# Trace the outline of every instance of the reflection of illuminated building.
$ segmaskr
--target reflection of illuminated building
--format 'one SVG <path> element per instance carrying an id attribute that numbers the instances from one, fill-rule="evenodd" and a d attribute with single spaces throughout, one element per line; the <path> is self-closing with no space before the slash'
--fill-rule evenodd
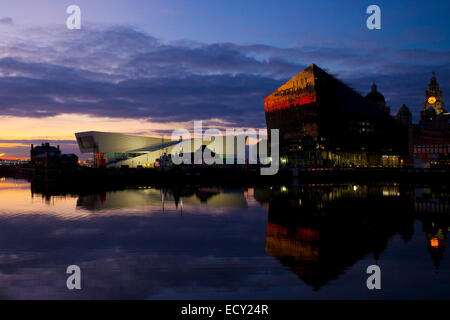
<path id="1" fill-rule="evenodd" d="M 312 185 L 301 187 L 255 188 L 255 197 L 269 212 L 265 246 L 266 252 L 276 258 L 306 283 L 317 289 L 336 278 L 347 269 L 371 252 L 377 261 L 393 235 L 400 234 L 406 243 L 414 234 L 414 219 L 418 218 L 422 223 L 427 247 L 434 265 L 438 268 L 443 257 L 448 229 L 450 225 L 449 194 L 447 189 L 439 188 L 419 188 L 411 189 L 396 185 L 347 185 Z"/>
<path id="2" fill-rule="evenodd" d="M 450 212 L 450 201 L 448 193 L 438 190 L 440 189 L 434 190 L 430 188 L 416 188 L 414 194 L 414 210 L 418 213 L 428 212 L 429 213 L 440 213 L 445 214 Z"/>
<path id="3" fill-rule="evenodd" d="M 450 211 L 450 195 L 445 189 L 421 188 L 416 188 L 414 194 L 414 210 L 422 222 L 423 232 L 424 230 L 428 250 L 435 266 L 438 268 L 443 257 L 447 236 L 447 231 L 450 224 L 450 217 L 448 214 Z"/>
<path id="4" fill-rule="evenodd" d="M 445 251 L 445 247 L 447 238 L 447 229 L 449 225 L 449 221 L 442 221 L 442 219 L 430 219 L 430 217 L 424 217 L 422 222 L 425 233 L 425 237 L 427 242 L 427 247 L 434 264 L 436 268 L 439 268 L 442 259 Z"/>
<path id="5" fill-rule="evenodd" d="M 284 265 L 288 267 L 306 283 L 317 289 L 336 278 L 348 268 L 369 253 L 373 253 L 376 258 L 385 249 L 389 234 L 381 233 L 380 235 L 372 234 L 368 236 L 364 231 L 362 222 L 359 230 L 353 230 L 349 227 L 343 229 L 341 225 L 331 226 L 327 224 L 312 228 L 302 225 L 294 227 L 273 223 L 269 221 L 266 236 L 266 251 L 279 260 Z"/>
<path id="6" fill-rule="evenodd" d="M 164 204 L 173 203 L 177 209 L 180 204 L 199 206 L 204 204 L 209 207 L 232 208 L 247 208 L 247 203 L 242 190 L 225 190 L 214 188 L 200 188 L 190 189 L 186 188 L 179 190 L 144 188 L 140 189 L 130 189 L 91 194 L 80 195 L 77 203 L 77 207 L 93 211 L 99 210 L 122 209 L 129 209 L 150 206 L 164 206 Z"/>
<path id="7" fill-rule="evenodd" d="M 319 270 L 319 232 L 315 230 L 307 228 L 290 228 L 280 225 L 274 223 L 268 222 L 267 227 L 265 251 L 280 260 L 282 264 L 288 266 L 293 272 L 301 277 L 307 283 L 315 287 L 319 287 L 325 283 L 327 279 L 321 279 Z"/>
<path id="8" fill-rule="evenodd" d="M 385 249 L 389 238 L 398 232 L 406 242 L 411 238 L 413 231 L 413 217 L 409 209 L 409 199 L 406 193 L 402 193 L 397 186 L 375 186 L 344 185 L 340 186 L 327 186 L 292 189 L 285 193 L 280 189 L 255 189 L 255 198 L 259 201 L 268 205 L 269 215 L 266 237 L 266 251 L 279 260 L 306 283 L 317 289 L 336 278 L 348 268 L 368 254 L 372 253 L 376 260 Z"/>
<path id="9" fill-rule="evenodd" d="M 264 100 L 267 129 L 280 129 L 280 151 L 282 163 L 298 164 L 304 166 L 401 166 L 403 157 L 408 156 L 408 132 L 399 122 L 388 114 L 384 101 L 379 100 L 380 94 L 375 90 L 365 98 L 355 91 L 334 77 L 330 75 L 315 65 L 311 65 L 290 80 L 270 95 Z"/>

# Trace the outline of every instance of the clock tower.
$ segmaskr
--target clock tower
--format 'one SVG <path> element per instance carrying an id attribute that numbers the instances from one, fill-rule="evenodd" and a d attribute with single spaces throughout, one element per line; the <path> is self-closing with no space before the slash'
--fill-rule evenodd
<path id="1" fill-rule="evenodd" d="M 432 77 L 428 86 L 428 89 L 425 94 L 425 100 L 423 106 L 422 114 L 428 113 L 433 110 L 428 110 L 433 107 L 435 115 L 439 115 L 445 111 L 445 107 L 443 99 L 443 95 L 438 83 L 434 71 Z"/>

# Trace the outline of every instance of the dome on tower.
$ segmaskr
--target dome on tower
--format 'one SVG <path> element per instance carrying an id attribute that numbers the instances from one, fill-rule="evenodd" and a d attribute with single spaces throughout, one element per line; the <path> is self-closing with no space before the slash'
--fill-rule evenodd
<path id="1" fill-rule="evenodd" d="M 405 104 L 403 104 L 398 111 L 396 115 L 397 120 L 398 120 L 402 123 L 407 126 L 411 125 L 412 121 L 412 114 L 409 109 Z"/>
<path id="2" fill-rule="evenodd" d="M 401 114 L 408 115 L 412 115 L 408 107 L 404 104 L 403 104 L 399 110 L 397 114 L 397 115 Z"/>
<path id="3" fill-rule="evenodd" d="M 385 98 L 381 93 L 377 91 L 377 87 L 375 83 L 373 83 L 371 87 L 371 92 L 366 95 L 366 99 L 367 99 L 380 106 L 385 107 L 386 103 Z"/>

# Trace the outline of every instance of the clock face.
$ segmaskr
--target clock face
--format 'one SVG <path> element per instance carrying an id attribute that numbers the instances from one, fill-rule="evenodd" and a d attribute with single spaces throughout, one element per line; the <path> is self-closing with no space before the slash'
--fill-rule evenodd
<path id="1" fill-rule="evenodd" d="M 432 96 L 428 98 L 428 103 L 430 104 L 434 104 L 436 102 L 436 98 Z"/>

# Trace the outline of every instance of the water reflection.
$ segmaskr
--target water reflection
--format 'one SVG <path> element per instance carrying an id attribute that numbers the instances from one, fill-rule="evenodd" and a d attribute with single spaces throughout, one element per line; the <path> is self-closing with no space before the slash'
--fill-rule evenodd
<path id="1" fill-rule="evenodd" d="M 94 211 L 98 210 L 119 209 L 127 209 L 139 207 L 155 206 L 161 206 L 162 210 L 165 210 L 166 205 L 174 205 L 176 210 L 180 209 L 180 211 L 187 205 L 199 206 L 206 205 L 210 207 L 233 208 L 247 208 L 247 203 L 242 190 L 225 190 L 217 187 L 201 188 L 165 189 L 155 189 L 150 187 L 147 187 L 136 190 L 126 190 L 110 192 L 106 192 L 97 194 L 80 195 L 76 207 Z"/>
<path id="2" fill-rule="evenodd" d="M 442 260 L 449 224 L 449 211 L 448 193 L 441 190 L 401 188 L 400 186 L 368 186 L 344 185 L 342 186 L 308 186 L 287 189 L 286 187 L 260 189 L 255 192 L 255 197 L 268 208 L 269 216 L 266 239 L 266 251 L 292 270 L 297 276 L 316 290 L 325 285 L 331 280 L 336 278 L 359 260 L 369 254 L 373 255 L 375 262 L 379 260 L 380 254 L 387 248 L 388 240 L 398 233 L 405 243 L 413 237 L 415 216 L 421 219 L 430 255 L 437 268 Z"/>
<path id="3" fill-rule="evenodd" d="M 134 189 L 89 191 L 69 190 L 56 186 L 45 186 L 7 178 L 0 180 L 0 296 L 12 298 L 232 298 L 428 298 L 450 298 L 450 264 L 445 252 L 449 222 L 449 190 L 441 187 L 420 188 L 395 184 L 381 185 L 318 185 L 235 188 L 189 186 L 165 189 L 150 186 Z M 77 262 L 84 270 L 85 284 L 83 292 L 77 296 L 65 289 L 64 266 Z M 365 267 L 375 263 L 381 264 L 383 272 L 383 294 L 375 296 L 365 288 Z"/>

